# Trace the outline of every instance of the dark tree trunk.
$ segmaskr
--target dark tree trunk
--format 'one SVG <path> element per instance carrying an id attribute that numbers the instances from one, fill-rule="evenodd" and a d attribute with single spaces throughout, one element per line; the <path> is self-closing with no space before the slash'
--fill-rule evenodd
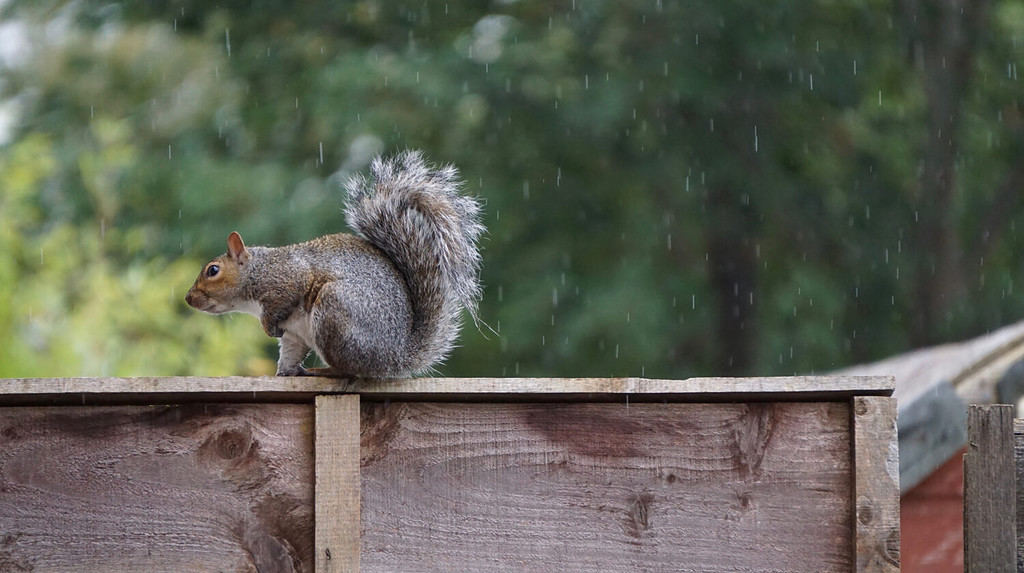
<path id="1" fill-rule="evenodd" d="M 750 208 L 742 205 L 739 194 L 727 188 L 717 187 L 709 190 L 708 205 L 708 220 L 714 223 L 706 227 L 710 284 L 716 294 L 717 318 L 717 375 L 738 375 L 750 373 L 755 365 L 755 349 L 754 308 L 750 300 L 755 288 L 757 268 L 750 233 L 755 226 Z"/>
<path id="2" fill-rule="evenodd" d="M 942 325 L 953 303 L 964 295 L 966 270 L 954 212 L 956 189 L 956 163 L 959 151 L 959 132 L 965 89 L 971 76 L 974 50 L 984 20 L 987 4 L 986 0 L 900 0 L 902 18 L 911 42 L 913 56 L 921 73 L 927 104 L 926 126 L 927 130 L 918 185 L 915 241 L 921 252 L 915 278 L 915 316 L 911 331 L 912 342 L 918 346 L 933 344 L 941 339 Z"/>

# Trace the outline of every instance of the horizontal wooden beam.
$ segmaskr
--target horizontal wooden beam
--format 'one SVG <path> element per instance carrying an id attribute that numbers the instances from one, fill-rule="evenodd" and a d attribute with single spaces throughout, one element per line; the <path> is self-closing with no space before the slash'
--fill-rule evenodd
<path id="1" fill-rule="evenodd" d="M 340 379 L 320 377 L 244 377 L 28 378 L 0 379 L 0 405 L 69 405 L 210 402 L 312 402 L 316 395 L 358 393 L 365 400 L 472 401 L 633 401 L 637 402 L 670 401 L 682 402 L 844 400 L 856 395 L 890 396 L 895 386 L 891 376 L 795 376 L 789 377 L 716 378 L 692 378 L 680 380 L 665 380 L 638 378 L 425 378 L 384 380 Z"/>
<path id="2" fill-rule="evenodd" d="M 854 395 L 891 395 L 894 388 L 893 377 L 866 377 L 799 376 L 790 377 L 714 378 L 692 378 L 680 380 L 633 378 L 424 378 L 397 381 L 381 380 L 367 380 L 356 383 L 355 387 L 364 399 L 394 399 L 463 401 L 488 400 L 548 400 L 555 399 L 599 401 L 621 401 L 627 396 L 630 401 L 730 401 L 845 400 Z"/>

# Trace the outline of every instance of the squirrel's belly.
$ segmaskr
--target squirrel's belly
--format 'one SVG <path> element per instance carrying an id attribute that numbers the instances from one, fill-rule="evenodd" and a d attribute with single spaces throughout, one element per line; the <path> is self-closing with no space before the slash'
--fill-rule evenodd
<path id="1" fill-rule="evenodd" d="M 282 324 L 284 330 L 298 337 L 309 347 L 318 352 L 320 352 L 315 342 L 313 327 L 310 315 L 304 310 L 300 308 L 293 312 L 291 316 Z"/>

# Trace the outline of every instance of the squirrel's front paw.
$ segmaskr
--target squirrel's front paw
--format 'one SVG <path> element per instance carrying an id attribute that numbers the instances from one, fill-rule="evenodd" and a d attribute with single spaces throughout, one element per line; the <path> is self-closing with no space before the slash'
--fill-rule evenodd
<path id="1" fill-rule="evenodd" d="M 278 368 L 276 376 L 310 376 L 314 375 L 300 365 L 295 365 L 297 366 L 286 368 Z"/>

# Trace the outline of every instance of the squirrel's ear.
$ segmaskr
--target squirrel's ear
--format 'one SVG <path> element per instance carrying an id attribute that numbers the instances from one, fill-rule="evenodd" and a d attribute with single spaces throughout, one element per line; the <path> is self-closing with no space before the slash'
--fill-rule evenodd
<path id="1" fill-rule="evenodd" d="M 240 263 L 245 263 L 249 258 L 249 254 L 239 233 L 232 231 L 227 239 L 228 251 L 229 256 Z"/>

